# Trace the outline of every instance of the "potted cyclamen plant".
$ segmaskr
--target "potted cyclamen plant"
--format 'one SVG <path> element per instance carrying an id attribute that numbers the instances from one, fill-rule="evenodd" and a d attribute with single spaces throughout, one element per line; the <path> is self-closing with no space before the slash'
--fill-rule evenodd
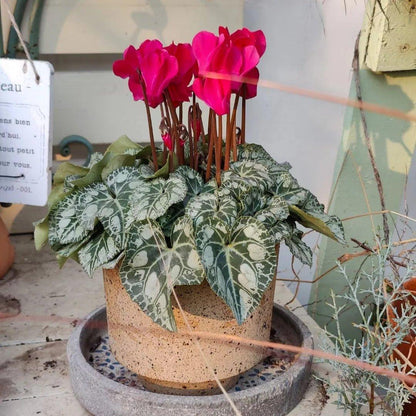
<path id="1" fill-rule="evenodd" d="M 219 35 L 204 31 L 197 34 L 192 43 L 164 46 L 157 40 L 145 40 L 138 49 L 129 45 L 122 59 L 115 62 L 113 68 L 115 75 L 126 78 L 134 99 L 144 101 L 148 120 L 150 145 L 143 147 L 124 136 L 111 145 L 103 155 L 95 154 L 88 168 L 63 163 L 54 176 L 54 186 L 49 199 L 49 214 L 35 226 L 35 241 L 38 248 L 49 242 L 62 266 L 69 257 L 78 261 L 90 276 L 98 268 L 103 267 L 107 306 L 107 316 L 111 348 L 117 359 L 128 368 L 138 374 L 149 389 L 168 393 L 199 394 L 216 392 L 218 379 L 228 388 L 232 386 L 240 374 L 262 360 L 264 352 L 203 337 L 196 344 L 189 331 L 229 334 L 269 341 L 278 247 L 283 240 L 301 262 L 311 265 L 312 254 L 296 224 L 301 224 L 343 242 L 343 228 L 339 218 L 324 214 L 324 208 L 309 191 L 301 187 L 289 172 L 291 165 L 278 163 L 259 145 L 245 143 L 246 100 L 256 96 L 259 73 L 257 65 L 266 48 L 266 41 L 262 31 L 238 30 L 231 34 L 220 26 Z M 150 108 L 159 108 L 162 146 L 156 147 Z M 204 121 L 197 97 L 210 107 L 208 117 Z M 201 353 L 209 360 L 209 365 L 200 358 Z M 183 105 L 191 99 L 188 109 Z"/>

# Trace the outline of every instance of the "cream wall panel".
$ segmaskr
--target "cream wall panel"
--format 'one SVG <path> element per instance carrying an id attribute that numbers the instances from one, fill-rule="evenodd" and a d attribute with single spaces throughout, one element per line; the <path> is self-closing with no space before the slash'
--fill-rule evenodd
<path id="1" fill-rule="evenodd" d="M 108 143 L 113 141 L 121 135 L 126 134 L 134 140 L 141 141 L 148 141 L 144 104 L 140 102 L 134 102 L 127 85 L 127 81 L 116 77 L 111 70 L 106 71 L 56 71 L 54 78 L 54 109 L 53 130 L 54 144 L 58 144 L 66 135 L 77 134 L 86 137 L 91 143 Z M 156 121 L 158 113 L 154 112 Z"/>
<path id="2" fill-rule="evenodd" d="M 369 23 L 367 31 L 368 35 L 368 41 L 365 61 L 369 68 L 376 72 L 380 72 L 410 70 L 416 69 L 416 0 L 382 0 L 378 1 L 372 0 L 370 4 L 372 9 L 369 8 L 370 15 L 366 16 Z M 380 7 L 380 3 L 383 8 L 383 12 Z"/>
<path id="3" fill-rule="evenodd" d="M 173 40 L 183 42 L 190 42 L 195 33 L 201 30 L 217 31 L 218 25 L 226 25 L 233 29 L 242 27 L 244 0 L 85 0 L 48 0 L 45 4 L 42 21 L 40 43 L 41 53 L 48 54 L 86 53 L 118 53 L 122 51 L 130 44 L 137 45 L 147 38 L 158 38 L 164 43 L 169 43 Z"/>

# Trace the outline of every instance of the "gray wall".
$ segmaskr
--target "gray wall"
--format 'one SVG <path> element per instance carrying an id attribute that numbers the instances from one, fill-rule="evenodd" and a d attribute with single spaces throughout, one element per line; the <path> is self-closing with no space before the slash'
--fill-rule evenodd
<path id="1" fill-rule="evenodd" d="M 352 73 L 351 66 L 355 41 L 359 32 L 364 16 L 364 0 L 332 0 L 245 0 L 244 24 L 251 29 L 262 29 L 265 33 L 268 45 L 260 66 L 261 78 L 287 85 L 317 91 L 342 97 L 348 97 Z M 345 108 L 340 105 L 289 94 L 278 90 L 261 88 L 256 99 L 248 103 L 248 130 L 247 139 L 262 144 L 274 157 L 277 161 L 289 161 L 293 167 L 292 172 L 303 187 L 310 189 L 326 206 L 328 202 L 337 151 L 341 141 Z M 293 278 L 290 255 L 285 248 L 280 254 L 279 277 Z M 308 303 L 310 284 L 302 284 L 300 293 L 298 297 L 302 303 Z M 314 271 L 306 267 L 301 270 L 300 278 L 311 280 Z M 309 242 L 315 245 L 317 241 L 316 232 L 307 237 Z"/>

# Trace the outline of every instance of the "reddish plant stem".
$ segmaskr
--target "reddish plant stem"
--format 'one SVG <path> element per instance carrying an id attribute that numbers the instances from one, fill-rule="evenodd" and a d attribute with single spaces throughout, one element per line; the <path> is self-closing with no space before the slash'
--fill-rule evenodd
<path id="1" fill-rule="evenodd" d="M 236 155 L 237 157 L 237 144 L 235 130 L 237 112 L 239 100 L 239 95 L 237 94 L 235 98 L 232 114 L 230 125 L 229 133 L 229 137 L 227 137 L 227 140 L 229 140 L 229 143 L 232 148 L 233 154 L 233 161 L 237 160 Z M 224 170 L 229 170 L 230 150 L 229 148 L 227 153 L 227 146 L 226 148 L 226 152 L 225 157 L 227 158 L 228 155 L 228 161 L 226 160 L 224 164 Z"/>
<path id="2" fill-rule="evenodd" d="M 209 113 L 208 132 L 208 137 L 209 141 L 208 148 L 207 165 L 206 176 L 205 178 L 206 182 L 210 180 L 211 174 L 211 169 L 213 158 L 213 151 L 215 136 L 215 114 L 211 108 Z"/>
<path id="3" fill-rule="evenodd" d="M 190 106 L 188 112 L 188 123 L 189 141 L 190 153 L 189 162 L 189 166 L 194 169 L 194 141 L 193 139 L 195 135 L 194 114 L 195 109 L 194 106 Z"/>
<path id="4" fill-rule="evenodd" d="M 243 84 L 242 89 L 242 105 L 241 124 L 241 144 L 245 144 L 246 121 L 246 86 L 247 85 Z M 236 152 L 234 156 L 234 161 L 236 161 L 237 156 Z"/>
<path id="5" fill-rule="evenodd" d="M 175 144 L 175 148 L 178 159 L 178 164 L 183 166 L 184 162 L 184 155 L 183 146 L 181 146 L 178 131 L 178 127 L 180 123 L 178 118 L 174 107 L 170 97 L 168 93 L 166 93 L 165 96 L 168 107 L 169 108 L 173 123 L 173 127 L 172 129 L 173 133 L 173 137 Z"/>
<path id="6" fill-rule="evenodd" d="M 180 104 L 179 109 L 179 123 L 182 124 L 183 122 L 183 104 Z"/>
<path id="7" fill-rule="evenodd" d="M 231 143 L 232 138 L 231 131 L 231 125 L 232 121 L 230 119 L 230 115 L 231 114 L 227 113 L 226 130 L 225 146 L 224 165 L 224 171 L 227 171 L 229 168 L 230 157 Z"/>
<path id="8" fill-rule="evenodd" d="M 218 115 L 218 136 L 216 137 L 215 150 L 215 155 L 216 173 L 216 177 L 217 185 L 220 186 L 221 182 L 221 175 L 222 143 L 222 115 Z M 214 123 L 215 121 L 215 116 L 214 118 Z"/>
<path id="9" fill-rule="evenodd" d="M 142 79 L 141 74 L 139 74 L 139 78 L 141 79 L 141 83 L 143 94 L 145 105 L 148 124 L 148 128 L 149 132 L 151 148 L 153 165 L 154 165 L 154 170 L 157 171 L 158 169 L 157 157 L 155 143 L 154 139 L 154 135 L 151 116 L 146 89 L 145 83 Z"/>

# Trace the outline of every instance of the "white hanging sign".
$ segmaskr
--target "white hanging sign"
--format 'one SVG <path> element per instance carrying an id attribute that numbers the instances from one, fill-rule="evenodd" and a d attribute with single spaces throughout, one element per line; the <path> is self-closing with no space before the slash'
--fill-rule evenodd
<path id="1" fill-rule="evenodd" d="M 31 66 L 27 60 L 0 58 L 0 202 L 22 203 L 24 204 L 42 206 L 46 204 L 51 185 L 52 148 L 51 143 L 51 77 L 54 69 L 50 63 L 39 61 L 34 62 L 39 77 L 38 81 Z"/>

